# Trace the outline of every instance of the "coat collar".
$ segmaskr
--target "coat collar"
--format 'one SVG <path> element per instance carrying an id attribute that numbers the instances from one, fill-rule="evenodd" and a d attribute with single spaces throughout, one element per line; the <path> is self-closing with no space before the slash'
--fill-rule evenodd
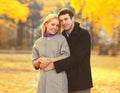
<path id="1" fill-rule="evenodd" d="M 81 25 L 77 22 L 73 23 L 75 24 L 73 29 L 69 35 L 73 35 L 78 33 L 80 26 Z M 63 32 L 63 35 L 67 36 L 67 33 L 66 35 L 67 31 L 65 29 Z"/>

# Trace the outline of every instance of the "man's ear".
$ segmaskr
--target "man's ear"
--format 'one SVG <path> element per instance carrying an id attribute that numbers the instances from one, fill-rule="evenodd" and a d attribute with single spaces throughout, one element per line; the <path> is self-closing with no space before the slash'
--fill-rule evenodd
<path id="1" fill-rule="evenodd" d="M 73 15 L 72 20 L 75 21 L 75 17 Z"/>

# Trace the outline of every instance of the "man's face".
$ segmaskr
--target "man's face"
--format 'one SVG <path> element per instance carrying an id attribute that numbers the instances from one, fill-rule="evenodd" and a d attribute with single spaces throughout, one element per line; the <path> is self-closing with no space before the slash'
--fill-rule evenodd
<path id="1" fill-rule="evenodd" d="M 64 14 L 66 15 L 60 15 L 59 18 L 60 23 L 64 30 L 69 31 L 71 30 L 74 23 L 74 17 L 70 18 L 69 14 Z"/>

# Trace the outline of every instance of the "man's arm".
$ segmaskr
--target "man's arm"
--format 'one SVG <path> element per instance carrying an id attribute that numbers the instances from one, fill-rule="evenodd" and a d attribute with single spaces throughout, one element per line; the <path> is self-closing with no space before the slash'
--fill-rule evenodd
<path id="1" fill-rule="evenodd" d="M 82 64 L 84 61 L 84 60 L 89 59 L 90 53 L 90 48 L 91 44 L 90 37 L 89 33 L 86 31 L 81 34 L 83 35 L 79 35 L 82 37 L 78 37 L 82 39 L 78 40 L 79 45 L 75 48 L 77 49 L 74 49 L 74 54 L 73 54 L 69 57 L 58 61 L 54 62 L 54 66 L 56 70 L 57 73 L 70 69 Z M 72 42 L 74 42 L 73 40 Z M 74 46 L 76 46 L 75 44 Z"/>

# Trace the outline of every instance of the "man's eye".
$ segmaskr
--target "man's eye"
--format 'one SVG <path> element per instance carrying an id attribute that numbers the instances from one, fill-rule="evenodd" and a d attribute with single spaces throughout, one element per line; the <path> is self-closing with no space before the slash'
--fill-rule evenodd
<path id="1" fill-rule="evenodd" d="M 68 20 L 68 18 L 65 18 L 65 20 Z"/>

